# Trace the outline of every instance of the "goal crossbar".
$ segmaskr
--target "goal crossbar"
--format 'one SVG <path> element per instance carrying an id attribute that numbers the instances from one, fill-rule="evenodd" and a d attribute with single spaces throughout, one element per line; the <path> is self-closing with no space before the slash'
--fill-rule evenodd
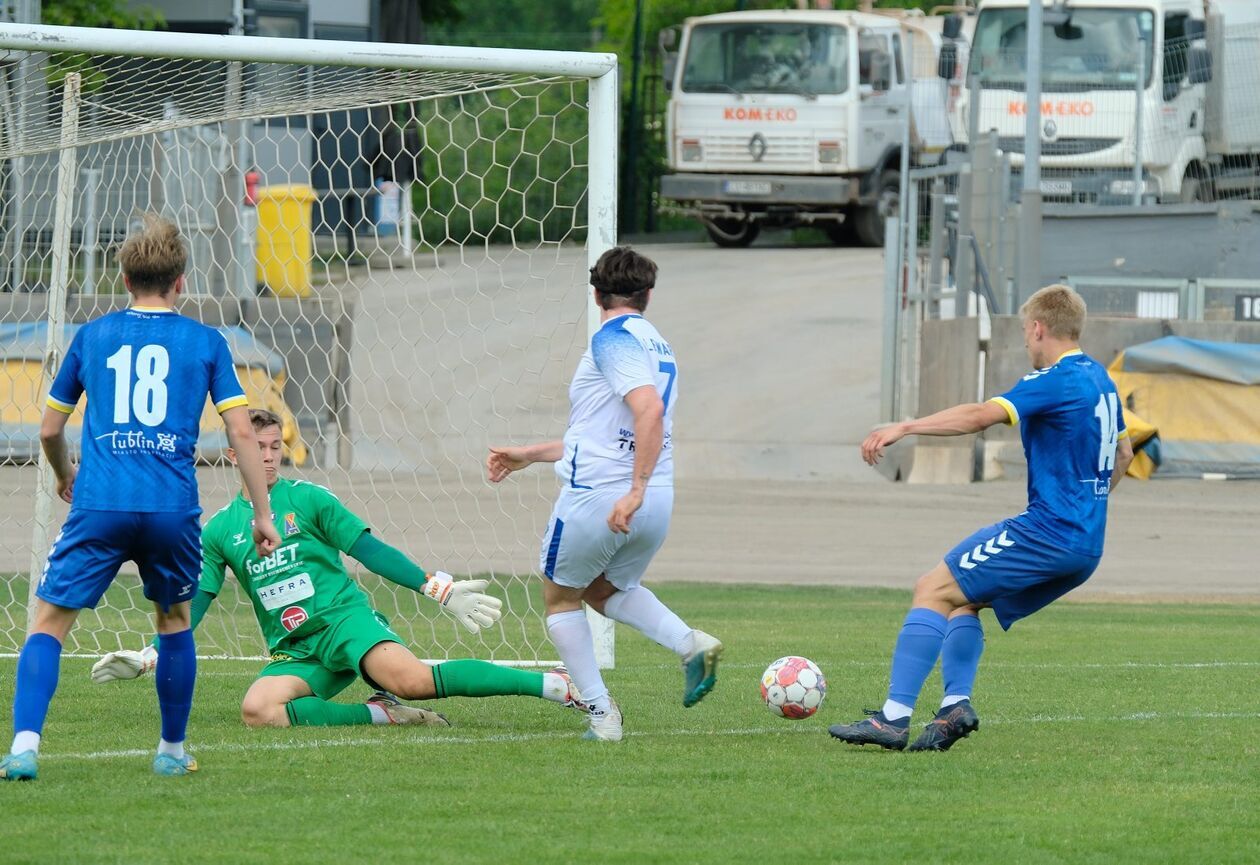
<path id="1" fill-rule="evenodd" d="M 365 68 L 471 72 L 490 72 L 596 78 L 616 69 L 617 56 L 605 53 L 523 49 L 476 48 L 455 46 L 298 39 L 231 35 L 219 35 L 77 27 L 0 23 L 0 49 L 11 51 L 66 52 L 193 60 L 311 64 Z"/>

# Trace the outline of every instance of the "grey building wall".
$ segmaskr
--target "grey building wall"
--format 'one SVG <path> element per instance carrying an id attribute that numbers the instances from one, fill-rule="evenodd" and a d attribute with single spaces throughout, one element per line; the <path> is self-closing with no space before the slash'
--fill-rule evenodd
<path id="1" fill-rule="evenodd" d="M 1061 281 L 1070 276 L 1197 279 L 1201 278 L 1260 279 L 1260 202 L 1229 201 L 1210 205 L 1172 205 L 1155 208 L 1099 208 L 1046 205 L 1043 219 L 1041 265 L 1042 285 Z"/>

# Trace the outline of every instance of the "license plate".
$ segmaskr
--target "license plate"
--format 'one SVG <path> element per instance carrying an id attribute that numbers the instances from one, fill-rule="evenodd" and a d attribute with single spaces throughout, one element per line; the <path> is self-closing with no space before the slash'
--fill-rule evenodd
<path id="1" fill-rule="evenodd" d="M 769 195 L 772 191 L 772 182 L 764 181 L 740 180 L 728 180 L 723 183 L 724 193 L 740 195 Z"/>
<path id="2" fill-rule="evenodd" d="M 1043 195 L 1065 196 L 1072 194 L 1072 180 L 1050 180 L 1044 179 L 1040 181 L 1040 190 Z"/>

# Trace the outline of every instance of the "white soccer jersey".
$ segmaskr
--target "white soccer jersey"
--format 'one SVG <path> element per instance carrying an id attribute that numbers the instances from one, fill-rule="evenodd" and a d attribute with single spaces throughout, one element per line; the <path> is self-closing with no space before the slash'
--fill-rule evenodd
<path id="1" fill-rule="evenodd" d="M 618 316 L 605 322 L 580 360 L 570 387 L 571 412 L 564 440 L 564 455 L 555 468 L 566 488 L 591 489 L 612 485 L 627 485 L 632 481 L 634 458 L 634 419 L 623 397 L 635 388 L 654 384 L 664 403 L 663 447 L 648 486 L 673 486 L 673 466 L 671 437 L 673 412 L 678 393 L 677 368 L 672 349 L 652 324 L 638 314 Z"/>

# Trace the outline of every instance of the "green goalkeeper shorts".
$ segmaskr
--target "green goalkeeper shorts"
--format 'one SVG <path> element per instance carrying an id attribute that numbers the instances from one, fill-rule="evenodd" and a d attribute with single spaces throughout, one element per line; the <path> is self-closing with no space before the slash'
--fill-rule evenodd
<path id="1" fill-rule="evenodd" d="M 382 642 L 402 643 L 401 639 L 389 626 L 388 620 L 381 614 L 366 606 L 352 608 L 341 613 L 326 614 L 327 626 L 272 654 L 271 660 L 260 672 L 259 677 L 288 675 L 297 676 L 307 683 L 316 697 L 327 700 L 333 698 L 361 676 L 373 689 L 380 687 L 361 671 L 361 661 L 370 650 Z"/>

